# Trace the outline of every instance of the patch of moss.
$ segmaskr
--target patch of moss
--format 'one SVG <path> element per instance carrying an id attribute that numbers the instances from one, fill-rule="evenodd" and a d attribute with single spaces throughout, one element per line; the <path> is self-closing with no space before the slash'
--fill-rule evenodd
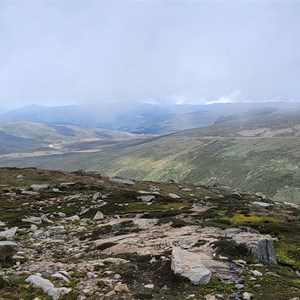
<path id="1" fill-rule="evenodd" d="M 298 268 L 300 268 L 300 244 L 298 243 L 292 243 L 289 241 L 281 240 L 277 242 L 275 242 L 275 244 L 276 256 L 279 263 L 292 266 Z"/>
<path id="2" fill-rule="evenodd" d="M 237 225 L 260 224 L 258 223 L 281 223 L 285 222 L 285 218 L 283 217 L 276 216 L 258 215 L 253 215 L 235 214 L 231 219 L 232 222 Z"/>
<path id="3" fill-rule="evenodd" d="M 231 292 L 235 290 L 235 284 L 225 282 L 219 279 L 217 276 L 213 275 L 211 278 L 210 282 L 208 284 L 199 286 L 199 291 L 201 295 L 205 295 L 211 293 L 227 293 Z"/>

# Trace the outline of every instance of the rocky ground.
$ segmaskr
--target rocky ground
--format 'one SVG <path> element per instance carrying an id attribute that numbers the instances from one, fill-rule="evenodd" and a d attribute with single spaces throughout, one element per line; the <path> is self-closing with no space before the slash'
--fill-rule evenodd
<path id="1" fill-rule="evenodd" d="M 297 205 L 272 202 L 259 192 L 255 195 L 240 192 L 219 184 L 208 186 L 177 184 L 170 182 L 140 182 L 115 178 L 107 178 L 97 174 L 80 171 L 72 173 L 31 169 L 1 168 L 0 176 L 0 299 L 175 299 L 291 299 L 295 300 L 300 298 L 300 210 Z"/>

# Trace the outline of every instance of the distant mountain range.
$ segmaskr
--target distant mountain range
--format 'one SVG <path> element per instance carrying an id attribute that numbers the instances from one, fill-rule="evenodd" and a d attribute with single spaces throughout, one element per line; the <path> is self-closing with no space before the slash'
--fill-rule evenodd
<path id="1" fill-rule="evenodd" d="M 71 125 L 59 125 L 50 120 L 51 114 L 48 115 L 47 124 L 25 121 L 0 121 L 0 166 L 15 166 L 19 167 L 34 166 L 42 168 L 72 170 L 82 169 L 101 172 L 106 175 L 148 180 L 164 180 L 173 179 L 178 182 L 212 184 L 217 182 L 239 188 L 244 191 L 261 192 L 280 201 L 300 202 L 300 103 L 265 103 L 263 104 L 222 104 L 200 107 L 198 112 L 168 113 L 159 108 L 156 113 L 151 105 L 152 112 L 137 119 L 137 110 L 113 117 L 120 118 L 120 123 L 117 127 L 126 128 L 131 131 L 167 133 L 179 128 L 199 127 L 161 136 L 141 135 L 105 129 L 82 127 Z M 21 118 L 20 110 L 6 114 L 6 118 Z M 51 108 L 57 110 L 79 110 L 79 107 Z M 33 107 L 27 107 L 22 118 L 28 117 Z M 185 107 L 187 111 L 196 107 Z M 49 108 L 42 108 L 45 114 Z M 212 125 L 199 128 L 208 123 Z"/>
<path id="2" fill-rule="evenodd" d="M 118 130 L 141 134 L 167 134 L 188 129 L 211 125 L 215 122 L 240 117 L 247 117 L 262 114 L 268 114 L 277 111 L 291 111 L 300 110 L 300 103 L 245 103 L 223 104 L 201 105 L 164 105 L 160 104 L 156 105 L 143 103 L 130 102 L 128 103 L 116 103 L 76 105 L 66 106 L 48 107 L 36 105 L 30 105 L 0 114 L 0 120 L 15 121 L 31 121 L 49 124 L 72 125 L 84 127 L 94 127 L 113 130 Z"/>

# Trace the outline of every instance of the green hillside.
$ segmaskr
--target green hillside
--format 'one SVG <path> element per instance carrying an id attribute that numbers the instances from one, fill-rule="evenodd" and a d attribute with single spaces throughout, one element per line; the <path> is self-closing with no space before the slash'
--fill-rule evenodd
<path id="1" fill-rule="evenodd" d="M 103 174 L 146 180 L 165 180 L 172 179 L 178 182 L 183 182 L 213 184 L 217 182 L 241 189 L 242 191 L 261 192 L 277 200 L 300 203 L 300 114 L 284 114 L 274 113 L 272 114 L 250 118 L 237 119 L 233 121 L 220 123 L 207 127 L 189 130 L 165 136 L 153 138 L 138 142 L 133 145 L 123 144 L 114 145 L 108 149 L 93 153 L 70 154 L 21 158 L 11 157 L 0 157 L 0 165 L 5 166 L 32 166 L 70 170 L 82 169 L 99 171 Z"/>

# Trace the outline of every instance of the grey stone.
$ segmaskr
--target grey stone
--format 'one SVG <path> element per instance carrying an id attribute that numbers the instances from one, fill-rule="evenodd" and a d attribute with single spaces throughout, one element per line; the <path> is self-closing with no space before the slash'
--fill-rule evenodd
<path id="1" fill-rule="evenodd" d="M 97 212 L 94 217 L 93 220 L 96 220 L 94 221 L 99 220 L 103 220 L 104 218 L 104 214 L 102 212 L 98 211 Z"/>
<path id="2" fill-rule="evenodd" d="M 260 201 L 256 201 L 252 203 L 253 205 L 259 208 L 262 208 L 266 209 L 270 208 L 274 206 L 273 203 L 262 202 Z"/>
<path id="3" fill-rule="evenodd" d="M 144 196 L 140 196 L 136 198 L 139 199 L 143 201 L 144 202 L 151 202 L 154 198 L 155 200 L 155 196 L 153 195 L 142 195 Z"/>
<path id="4" fill-rule="evenodd" d="M 243 295 L 243 300 L 251 300 L 253 298 L 253 294 L 248 292 L 244 292 Z"/>
<path id="5" fill-rule="evenodd" d="M 112 177 L 111 179 L 110 177 L 110 181 L 121 184 L 129 185 L 132 186 L 136 184 L 131 180 L 120 177 Z"/>
<path id="6" fill-rule="evenodd" d="M 69 293 L 69 292 L 73 289 L 64 287 L 60 288 L 55 288 L 55 287 L 52 282 L 48 280 L 41 277 L 40 274 L 34 274 L 36 275 L 32 275 L 27 278 L 26 281 L 27 282 L 38 288 L 41 288 L 45 294 L 49 295 L 54 300 L 55 300 L 59 299 L 61 295 Z"/>
<path id="7" fill-rule="evenodd" d="M 34 184 L 30 186 L 33 190 L 37 192 L 37 191 L 44 190 L 49 188 L 49 185 L 47 184 Z"/>
<path id="8" fill-rule="evenodd" d="M 269 235 L 263 235 L 255 233 L 247 232 L 241 232 L 237 234 L 234 234 L 231 236 L 234 241 L 239 244 L 245 244 L 251 254 L 259 260 L 260 262 L 273 264 L 277 264 L 276 256 L 272 237 Z"/>
<path id="9" fill-rule="evenodd" d="M 4 231 L 0 232 L 0 237 L 5 238 L 9 238 L 13 237 L 16 233 L 18 229 L 18 227 L 13 227 Z"/>
<path id="10" fill-rule="evenodd" d="M 181 197 L 174 193 L 169 193 L 168 196 L 174 199 L 180 199 Z"/>
<path id="11" fill-rule="evenodd" d="M 175 274 L 177 274 L 187 278 L 195 285 L 202 284 L 207 284 L 210 280 L 212 273 L 204 264 L 200 253 L 193 253 L 183 249 L 179 247 L 173 247 L 172 252 L 171 263 L 171 267 Z"/>

